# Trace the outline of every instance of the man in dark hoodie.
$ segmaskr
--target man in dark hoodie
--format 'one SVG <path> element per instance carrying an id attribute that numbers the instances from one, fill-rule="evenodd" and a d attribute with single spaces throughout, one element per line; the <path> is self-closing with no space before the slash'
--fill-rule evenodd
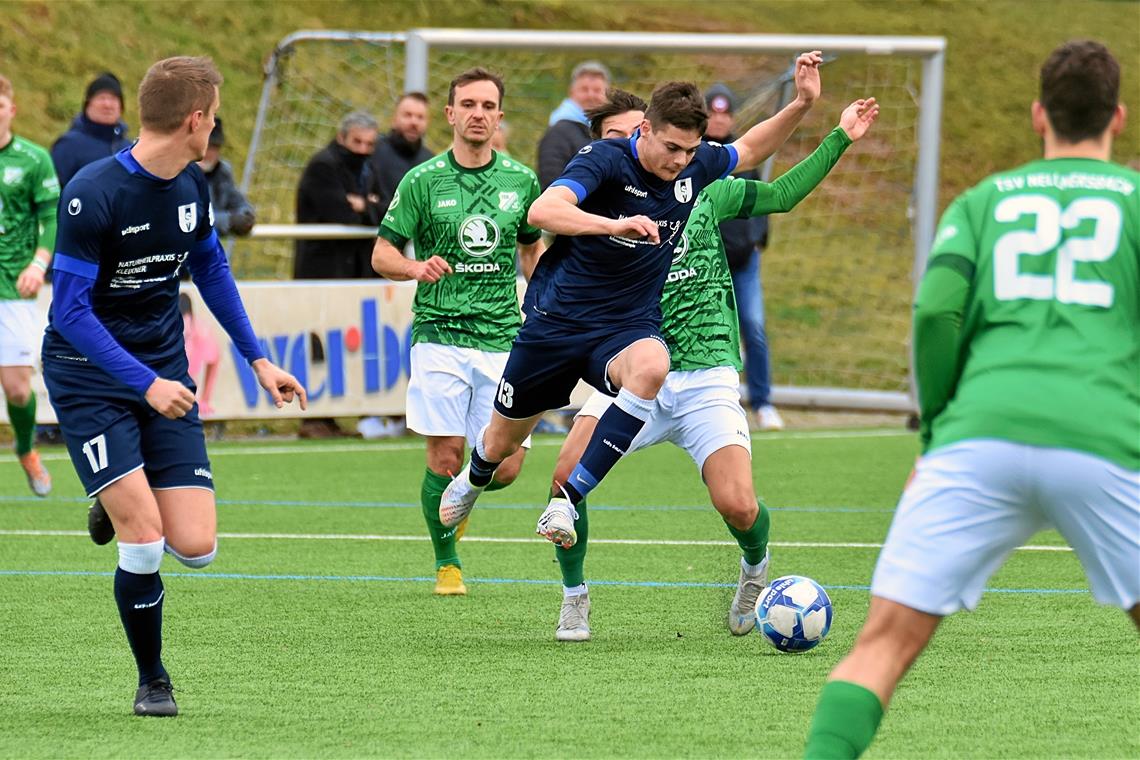
<path id="1" fill-rule="evenodd" d="M 376 120 L 368 113 L 357 111 L 342 118 L 336 138 L 310 160 L 302 174 L 298 188 L 295 220 L 302 224 L 309 223 L 378 226 L 384 209 L 380 204 L 375 177 L 369 159 L 375 149 L 378 127 Z M 374 238 L 331 240 L 296 240 L 294 268 L 294 279 L 347 279 L 375 277 L 370 263 Z"/>
<path id="2" fill-rule="evenodd" d="M 783 420 L 770 401 L 771 379 L 769 352 L 764 320 L 764 311 L 760 267 L 761 252 L 768 242 L 768 216 L 760 216 L 749 219 L 733 219 L 720 223 L 720 229 L 733 282 L 745 355 L 745 375 L 748 391 L 748 398 L 756 426 L 763 430 L 778 430 L 784 427 Z M 732 134 L 735 96 L 727 86 L 716 83 L 705 92 L 709 120 L 704 139 L 725 144 L 733 142 L 736 137 Z M 744 179 L 761 179 L 756 169 L 737 174 Z"/>
<path id="3" fill-rule="evenodd" d="M 410 92 L 403 95 L 396 104 L 390 132 L 379 138 L 370 161 L 377 183 L 380 209 L 387 210 L 399 183 L 408 170 L 431 158 L 435 154 L 422 142 L 429 124 L 428 98 L 421 92 Z"/>
<path id="4" fill-rule="evenodd" d="M 121 83 L 114 74 L 103 72 L 86 87 L 83 111 L 75 117 L 69 130 L 59 137 L 50 149 L 51 157 L 62 189 L 78 170 L 95 161 L 112 155 L 129 146 L 131 142 L 127 135 L 127 125 L 122 119 L 124 104 Z"/>
<path id="5" fill-rule="evenodd" d="M 197 163 L 207 178 L 214 215 L 214 227 L 220 236 L 236 235 L 244 236 L 249 234 L 255 222 L 255 212 L 253 207 L 245 196 L 238 188 L 229 163 L 220 157 L 225 141 L 222 119 L 215 116 L 215 125 L 209 137 L 205 157 Z"/>
<path id="6" fill-rule="evenodd" d="M 572 72 L 568 96 L 550 115 L 548 128 L 540 140 L 537 151 L 537 174 L 543 191 L 561 175 L 567 164 L 581 148 L 591 142 L 588 119 L 585 112 L 606 103 L 606 93 L 611 78 L 608 70 L 601 62 L 587 61 L 577 65 Z"/>

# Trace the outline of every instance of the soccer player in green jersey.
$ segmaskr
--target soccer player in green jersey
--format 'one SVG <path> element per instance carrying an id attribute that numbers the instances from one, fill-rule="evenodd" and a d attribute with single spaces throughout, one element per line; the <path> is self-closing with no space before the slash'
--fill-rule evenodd
<path id="1" fill-rule="evenodd" d="M 15 448 L 31 489 L 37 496 L 47 497 L 53 484 L 34 447 L 36 398 L 30 383 L 42 330 L 38 330 L 34 300 L 43 284 L 46 271 L 51 262 L 56 236 L 56 214 L 60 189 L 49 153 L 42 147 L 12 133 L 11 124 L 16 112 L 13 87 L 8 79 L 0 75 L 0 378 L 15 439 Z"/>
<path id="2" fill-rule="evenodd" d="M 727 619 L 732 634 L 743 635 L 753 630 L 755 600 L 767 584 L 769 513 L 754 491 L 747 419 L 738 393 L 741 364 L 739 323 L 731 275 L 718 225 L 727 219 L 790 211 L 822 181 L 849 145 L 863 136 L 877 117 L 878 107 L 873 98 L 853 102 L 843 111 L 839 124 L 814 152 L 772 183 L 729 177 L 710 184 L 698 196 L 675 253 L 662 296 L 662 333 L 670 350 L 670 370 L 656 398 L 650 418 L 631 444 L 630 452 L 668 441 L 685 450 L 693 459 L 708 488 L 711 501 L 743 552 L 738 587 Z M 555 638 L 561 641 L 584 641 L 590 639 L 589 616 L 590 603 L 583 570 L 589 529 L 585 499 L 577 504 L 577 541 L 571 548 L 555 547 L 563 578 L 563 601 Z M 641 122 L 647 104 L 639 98 L 621 90 L 611 90 L 608 103 L 589 113 L 594 139 L 628 138 Z M 576 416 L 573 427 L 560 452 L 552 492 L 569 477 L 612 398 L 596 391 Z"/>
<path id="3" fill-rule="evenodd" d="M 1085 41 L 1065 43 L 1050 55 L 1040 71 L 1040 99 L 1032 105 L 1032 128 L 1044 141 L 1044 158 L 990 177 L 954 200 L 943 216 L 916 299 L 914 341 L 924 452 L 903 494 L 873 575 L 869 615 L 851 653 L 835 668 L 821 694 L 804 752 L 807 758 L 856 758 L 868 747 L 897 684 L 927 644 L 944 615 L 977 605 L 987 580 L 1013 550 L 1039 530 L 1054 526 L 1077 552 L 1097 602 L 1122 607 L 1140 625 L 1140 173 L 1110 162 L 1112 140 L 1123 128 L 1126 110 L 1118 102 L 1120 66 L 1103 45 Z"/>
<path id="4" fill-rule="evenodd" d="M 526 223 L 527 212 L 541 191 L 532 169 L 491 149 L 491 141 L 502 118 L 503 82 L 496 74 L 474 67 L 452 80 L 445 114 L 454 131 L 451 149 L 410 170 L 401 181 L 382 222 L 373 255 L 373 268 L 391 280 L 415 280 L 418 284 L 413 306 L 413 342 L 407 400 L 408 427 L 426 437 L 427 466 L 421 490 L 422 507 L 435 554 L 437 576 L 435 594 L 465 595 L 456 544 L 467 523 L 445 528 L 439 518 L 440 498 L 452 477 L 463 466 L 465 441 L 471 444 L 490 419 L 494 395 L 521 318 L 516 281 L 516 250 L 524 275 L 529 277 L 543 249 L 540 230 Z M 506 487 L 517 477 L 526 451 L 523 447 L 497 470 L 492 488 Z M 414 241 L 416 260 L 405 258 L 401 252 L 408 240 Z"/>

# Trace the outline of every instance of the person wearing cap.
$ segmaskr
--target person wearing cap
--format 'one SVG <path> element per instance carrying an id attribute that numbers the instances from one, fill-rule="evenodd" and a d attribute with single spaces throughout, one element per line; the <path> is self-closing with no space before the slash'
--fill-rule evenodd
<path id="1" fill-rule="evenodd" d="M 782 418 L 770 401 L 771 385 L 771 372 L 764 316 L 760 262 L 762 249 L 768 244 L 768 216 L 760 216 L 749 219 L 730 219 L 719 225 L 733 282 L 745 355 L 745 373 L 749 404 L 752 410 L 756 426 L 762 430 L 779 430 L 785 426 Z M 718 83 L 707 89 L 705 96 L 709 119 L 704 139 L 726 144 L 736 140 L 732 133 L 736 101 L 734 93 L 726 86 Z M 759 173 L 755 169 L 736 175 L 746 179 L 760 179 Z"/>
<path id="2" fill-rule="evenodd" d="M 86 88 L 83 111 L 73 119 L 70 129 L 58 138 L 52 146 L 51 156 L 61 187 L 65 187 L 68 181 L 83 167 L 97 160 L 114 154 L 131 145 L 127 132 L 128 126 L 122 119 L 124 104 L 122 87 L 118 78 L 112 73 L 104 72 L 95 78 Z"/>
<path id="3" fill-rule="evenodd" d="M 585 112 L 606 103 L 606 92 L 611 79 L 608 69 L 598 61 L 587 61 L 577 65 L 572 71 L 568 96 L 550 115 L 548 128 L 540 140 L 537 153 L 537 172 L 541 188 L 545 190 L 552 182 L 560 176 L 570 159 L 584 146 L 590 142 L 589 121 Z"/>
<path id="4" fill-rule="evenodd" d="M 215 116 L 215 125 L 208 139 L 208 145 L 204 158 L 197 162 L 207 179 L 214 216 L 214 227 L 220 236 L 234 235 L 243 236 L 249 234 L 255 222 L 255 210 L 248 200 L 238 188 L 230 164 L 221 158 L 221 152 L 225 142 L 222 119 Z"/>

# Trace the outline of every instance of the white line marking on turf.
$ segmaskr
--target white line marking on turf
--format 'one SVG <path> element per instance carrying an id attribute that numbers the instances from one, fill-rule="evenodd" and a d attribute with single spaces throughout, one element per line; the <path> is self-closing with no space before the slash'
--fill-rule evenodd
<path id="1" fill-rule="evenodd" d="M 228 447 L 224 445 L 209 447 L 210 458 L 224 456 L 254 456 L 287 454 L 301 452 L 308 454 L 321 453 L 369 453 L 389 451 L 406 451 L 423 450 L 424 445 L 421 441 L 395 443 L 380 442 L 351 444 L 317 445 L 295 444 L 270 444 Z M 797 440 L 831 440 L 898 437 L 914 437 L 913 432 L 884 429 L 866 430 L 779 432 L 753 433 L 750 439 L 755 442 Z M 41 452 L 41 459 L 45 461 L 70 461 L 67 452 Z M 552 439 L 536 439 L 533 445 L 547 447 L 562 445 L 563 436 Z M 0 464 L 18 464 L 18 459 L 0 459 Z"/>
<path id="2" fill-rule="evenodd" d="M 423 542 L 430 540 L 424 535 L 350 534 L 241 533 L 219 533 L 217 537 L 227 539 L 358 541 L 390 541 Z M 596 538 L 589 541 L 594 544 L 645 546 L 737 546 L 736 542 L 723 540 L 622 539 L 612 539 Z M 865 542 L 790 542 L 772 541 L 768 545 L 779 548 L 868 549 L 880 549 L 884 544 Z M 67 530 L 0 530 L 0 536 L 23 536 L 30 537 L 61 536 L 87 536 L 87 531 Z M 461 540 L 466 543 L 491 543 L 514 544 L 547 543 L 545 539 L 524 537 L 498 537 L 466 536 Z M 1016 550 L 1022 551 L 1049 552 L 1072 552 L 1071 547 L 1060 545 L 1023 545 Z"/>

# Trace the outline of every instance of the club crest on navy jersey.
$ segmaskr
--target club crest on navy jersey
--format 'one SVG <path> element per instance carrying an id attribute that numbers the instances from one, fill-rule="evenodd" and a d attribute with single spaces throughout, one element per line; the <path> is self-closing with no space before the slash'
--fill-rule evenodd
<path id="1" fill-rule="evenodd" d="M 196 202 L 178 206 L 178 211 L 179 227 L 184 233 L 188 233 L 192 232 L 196 229 L 198 220 L 197 207 Z"/>
<path id="2" fill-rule="evenodd" d="M 677 200 L 682 203 L 686 203 L 693 198 L 692 178 L 687 177 L 686 178 L 677 180 L 674 184 L 674 194 Z"/>

